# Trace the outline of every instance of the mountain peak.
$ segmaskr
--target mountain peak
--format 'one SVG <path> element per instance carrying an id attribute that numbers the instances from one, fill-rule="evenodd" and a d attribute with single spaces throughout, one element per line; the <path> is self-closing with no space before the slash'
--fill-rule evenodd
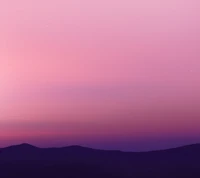
<path id="1" fill-rule="evenodd" d="M 29 147 L 36 147 L 32 145 L 27 143 L 21 143 L 23 144 L 19 144 L 18 146 Z"/>
<path id="2" fill-rule="evenodd" d="M 10 146 L 10 147 L 15 148 L 22 148 L 27 149 L 34 148 L 38 148 L 30 144 L 26 143 L 22 143 L 22 144 Z"/>

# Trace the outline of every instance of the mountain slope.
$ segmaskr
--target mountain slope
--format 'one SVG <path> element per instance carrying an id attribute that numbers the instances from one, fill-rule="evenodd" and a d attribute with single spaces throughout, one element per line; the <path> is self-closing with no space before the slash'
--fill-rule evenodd
<path id="1" fill-rule="evenodd" d="M 28 177 L 30 178 L 35 177 L 75 177 L 73 178 L 80 177 L 102 177 L 106 178 L 117 177 L 124 178 L 128 177 L 141 178 L 145 177 L 149 178 L 160 177 L 164 178 L 191 177 L 195 178 L 200 176 L 200 144 L 191 145 L 182 147 L 165 150 L 145 152 L 131 152 L 111 151 L 99 150 L 78 146 L 74 146 L 59 148 L 38 148 L 28 144 L 23 144 L 0 149 L 0 172 L 2 176 L 7 177 Z"/>

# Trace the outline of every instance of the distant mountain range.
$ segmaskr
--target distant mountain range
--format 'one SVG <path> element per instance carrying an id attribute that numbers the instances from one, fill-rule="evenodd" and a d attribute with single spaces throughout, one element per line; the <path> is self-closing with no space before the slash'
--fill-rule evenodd
<path id="1" fill-rule="evenodd" d="M 40 148 L 27 144 L 21 144 L 0 149 L 0 177 L 5 178 L 9 178 L 13 177 L 20 178 L 62 178 L 78 178 L 82 177 L 87 178 L 141 178 L 186 178 L 184 177 L 193 178 L 200 178 L 200 144 L 195 144 L 166 150 L 143 152 L 133 152 L 111 151 L 93 149 L 79 146 L 73 146 L 58 148 Z"/>

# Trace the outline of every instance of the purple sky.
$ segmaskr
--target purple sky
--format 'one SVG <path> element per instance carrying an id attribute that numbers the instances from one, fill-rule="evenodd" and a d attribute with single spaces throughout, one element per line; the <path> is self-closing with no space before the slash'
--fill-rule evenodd
<path id="1" fill-rule="evenodd" d="M 105 0 L 98 1 L 94 0 L 17 0 L 1 0 L 0 5 L 0 121 L 0 147 L 23 142 L 27 142 L 40 146 L 61 146 L 73 144 L 79 144 L 92 147 L 110 149 L 135 150 L 144 150 L 166 148 L 191 143 L 200 142 L 200 23 L 200 2 L 196 0 Z"/>

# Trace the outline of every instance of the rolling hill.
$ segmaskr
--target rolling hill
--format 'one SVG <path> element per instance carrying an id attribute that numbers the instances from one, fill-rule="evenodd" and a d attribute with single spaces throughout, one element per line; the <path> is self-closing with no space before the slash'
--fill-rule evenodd
<path id="1" fill-rule="evenodd" d="M 71 146 L 59 148 L 40 148 L 27 144 L 21 144 L 0 149 L 0 176 L 3 178 L 19 177 L 20 178 L 39 178 L 49 177 L 56 178 L 71 178 L 69 177 L 77 178 L 81 177 L 92 178 L 110 178 L 114 177 L 119 178 L 124 178 L 128 177 L 135 178 L 177 178 L 185 177 L 200 178 L 200 144 L 190 145 L 171 149 L 145 152 L 130 152 L 114 151 L 100 150 L 77 146 Z"/>

